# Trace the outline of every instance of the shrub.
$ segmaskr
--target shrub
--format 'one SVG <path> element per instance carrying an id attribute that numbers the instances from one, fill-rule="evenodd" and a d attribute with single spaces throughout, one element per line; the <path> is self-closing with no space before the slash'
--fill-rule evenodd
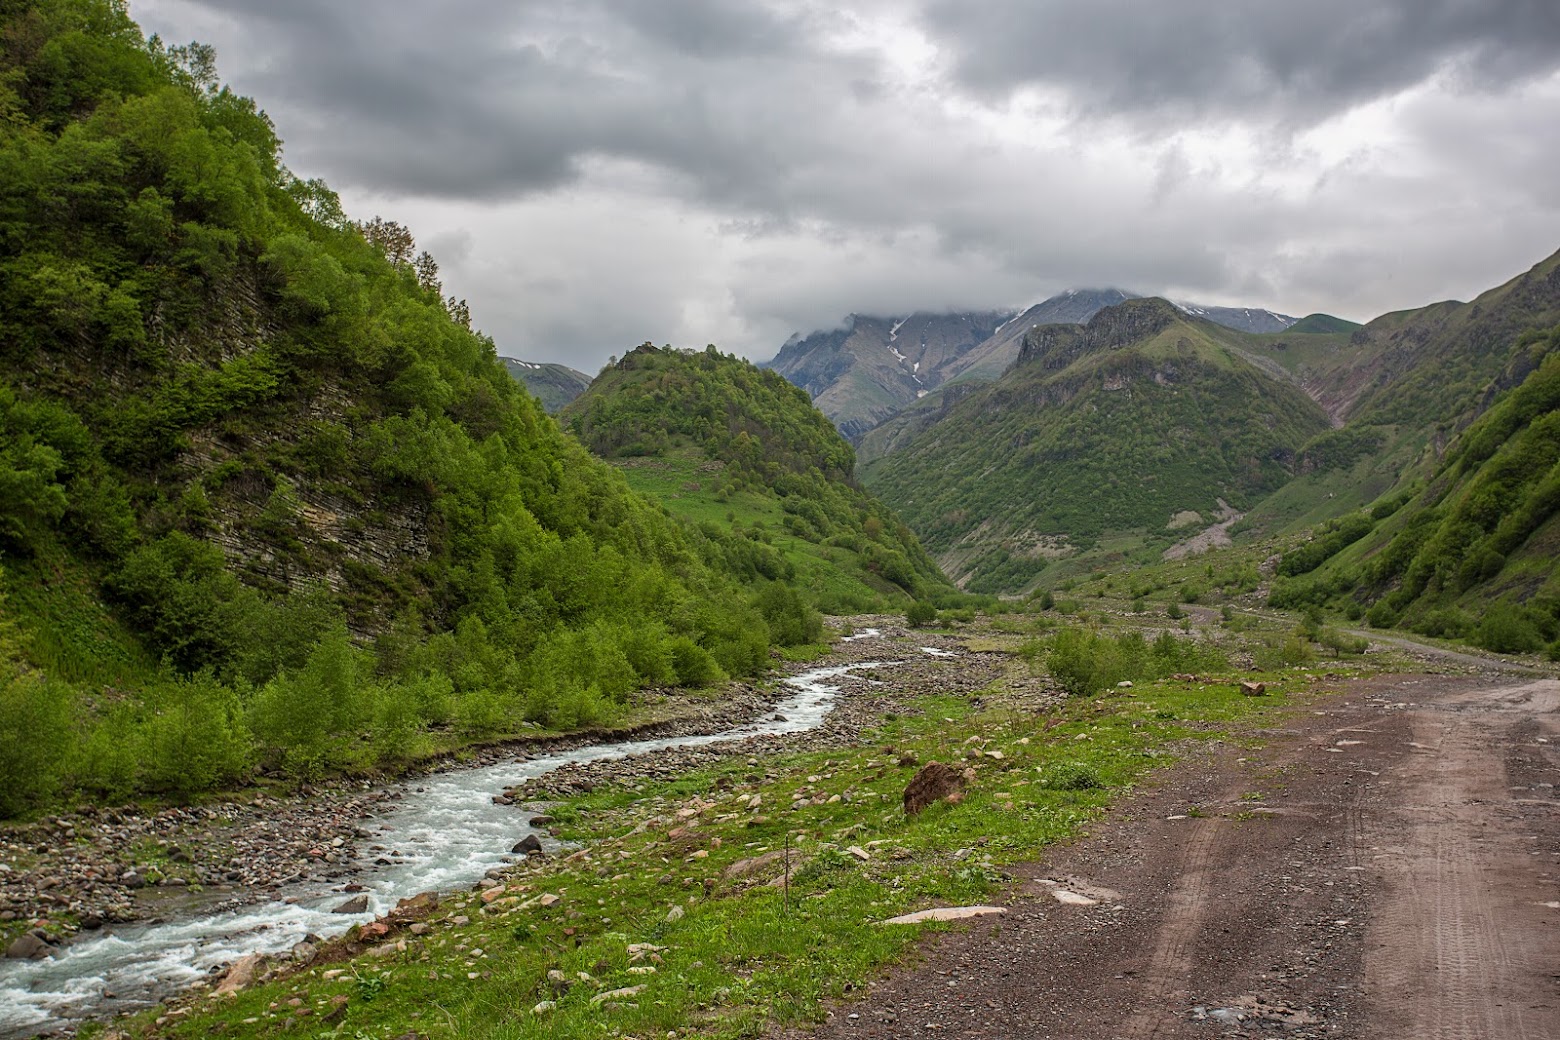
<path id="1" fill-rule="evenodd" d="M 67 688 L 48 682 L 35 675 L 22 674 L 8 662 L 0 658 L 0 817 L 14 816 L 46 802 L 57 794 L 63 780 L 65 756 L 71 742 L 73 698 Z"/>
<path id="2" fill-rule="evenodd" d="M 1059 763 L 1046 769 L 1041 776 L 1041 785 L 1052 790 L 1075 791 L 1098 789 L 1106 785 L 1095 768 L 1081 763 Z"/>
<path id="3" fill-rule="evenodd" d="M 144 790 L 190 794 L 241 778 L 252 767 L 254 755 L 252 740 L 234 689 L 217 682 L 208 670 L 186 680 L 176 680 L 148 693 L 147 701 L 151 714 L 141 731 L 139 782 Z"/>
<path id="4" fill-rule="evenodd" d="M 912 627 L 919 627 L 935 623 L 939 613 L 933 603 L 917 600 L 911 604 L 906 613 L 906 622 Z"/>
<path id="5" fill-rule="evenodd" d="M 1486 649 L 1501 653 L 1522 653 L 1536 651 L 1542 646 L 1542 637 L 1536 624 L 1518 607 L 1510 603 L 1502 602 L 1494 605 L 1488 610 L 1473 633 L 1473 643 Z"/>
<path id="6" fill-rule="evenodd" d="M 1323 627 L 1319 633 L 1318 642 L 1323 646 L 1333 651 L 1335 657 L 1344 654 L 1358 655 L 1367 652 L 1370 642 L 1365 638 L 1352 635 L 1330 627 Z"/>

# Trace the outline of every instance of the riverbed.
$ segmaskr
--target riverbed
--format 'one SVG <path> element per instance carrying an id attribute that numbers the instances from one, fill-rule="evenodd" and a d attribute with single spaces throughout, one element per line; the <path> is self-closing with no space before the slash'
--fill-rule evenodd
<path id="1" fill-rule="evenodd" d="M 42 960 L 0 960 L 0 1037 L 24 1037 L 125 1010 L 149 1006 L 215 974 L 246 953 L 283 953 L 308 936 L 329 938 L 389 910 L 399 900 L 424 891 L 445 891 L 467 886 L 520 858 L 512 849 L 524 837 L 535 833 L 547 851 L 556 851 L 556 842 L 527 822 L 534 814 L 493 794 L 561 768 L 709 745 L 803 733 L 817 728 L 831 712 L 843 684 L 896 662 L 881 660 L 856 660 L 810 669 L 782 681 L 791 692 L 757 719 L 719 732 L 607 743 L 521 757 L 479 767 L 451 769 L 396 785 L 375 802 L 373 813 L 356 820 L 358 856 L 329 878 L 313 878 L 282 887 L 273 898 L 247 905 L 194 909 L 183 913 L 171 908 L 165 919 L 114 925 L 86 935 Z M 364 896 L 366 906 L 360 914 L 339 911 L 349 894 Z M 853 639 L 872 641 L 882 633 L 870 628 Z"/>

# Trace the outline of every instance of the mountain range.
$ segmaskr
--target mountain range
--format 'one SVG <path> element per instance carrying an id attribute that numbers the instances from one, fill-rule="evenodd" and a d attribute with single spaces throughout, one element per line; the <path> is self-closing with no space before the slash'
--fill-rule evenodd
<path id="1" fill-rule="evenodd" d="M 570 367 L 559 364 L 532 362 L 501 356 L 500 361 L 512 377 L 525 386 L 548 414 L 556 414 L 582 393 L 591 384 L 591 377 Z"/>
<path id="2" fill-rule="evenodd" d="M 971 590 L 1009 590 L 1112 560 L 1146 561 L 1190 533 L 1243 514 L 1247 536 L 1297 533 L 1432 477 L 1449 443 L 1538 366 L 1523 338 L 1560 322 L 1559 254 L 1469 303 L 1448 302 L 1382 316 L 1360 328 L 1313 315 L 1306 326 L 1339 331 L 1253 333 L 1234 330 L 1160 300 L 1129 300 L 1097 312 L 1086 324 L 1030 326 L 1013 366 L 994 383 L 949 384 L 870 430 L 859 447 L 862 481 L 904 516 L 951 575 Z"/>
<path id="3" fill-rule="evenodd" d="M 918 312 L 893 318 L 851 314 L 841 328 L 793 336 L 765 366 L 774 369 L 804 389 L 852 442 L 859 443 L 869 430 L 936 389 L 949 383 L 997 379 L 1016 361 L 1024 336 L 1036 325 L 1084 323 L 1104 308 L 1141 296 L 1118 288 L 1068 290 L 1019 312 Z M 1256 308 L 1213 307 L 1178 302 L 1181 311 L 1237 330 L 1260 333 L 1285 331 L 1297 323 L 1295 318 Z M 1317 314 L 1301 329 L 1355 327 L 1341 319 Z"/>

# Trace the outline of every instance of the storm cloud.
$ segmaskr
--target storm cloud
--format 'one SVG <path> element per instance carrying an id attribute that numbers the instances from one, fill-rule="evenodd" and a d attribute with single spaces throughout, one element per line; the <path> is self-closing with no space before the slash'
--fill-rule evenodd
<path id="1" fill-rule="evenodd" d="M 833 325 L 847 313 L 1021 306 L 1068 286 L 1103 285 L 1303 313 L 1322 309 L 1363 320 L 1388 309 L 1477 292 L 1560 247 L 1560 196 L 1552 174 L 1560 145 L 1547 130 L 1560 116 L 1560 17 L 1553 5 L 1530 2 L 1243 3 L 1100 0 L 1085 3 L 933 2 L 919 8 L 875 0 L 847 4 L 605 0 L 460 1 L 434 6 L 406 0 L 132 0 L 132 14 L 173 43 L 196 37 L 216 45 L 223 77 L 271 112 L 296 173 L 327 179 L 355 215 L 399 218 L 440 257 L 447 289 L 470 299 L 474 318 L 508 354 L 593 370 L 609 355 L 646 339 L 769 357 L 790 332 Z"/>

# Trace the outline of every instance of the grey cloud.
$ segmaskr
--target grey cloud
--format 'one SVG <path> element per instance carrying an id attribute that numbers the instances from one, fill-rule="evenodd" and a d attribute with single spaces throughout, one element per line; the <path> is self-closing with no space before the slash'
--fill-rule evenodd
<path id="1" fill-rule="evenodd" d="M 1473 88 L 1497 88 L 1560 68 L 1560 5 L 1547 0 L 1148 0 L 1005 0 L 976 4 L 953 0 L 932 0 L 925 9 L 926 23 L 954 54 L 960 80 L 975 89 L 1003 91 L 1027 84 L 1060 88 L 1082 115 L 1130 115 L 1228 118 L 1257 117 L 1299 124 L 1314 122 L 1365 101 L 1405 89 L 1447 70 Z"/>
<path id="2" fill-rule="evenodd" d="M 505 352 L 587 369 L 645 339 L 769 356 L 790 331 L 830 325 L 846 313 L 1020 305 L 1069 286 L 1097 284 L 1289 311 L 1332 310 L 1356 317 L 1487 287 L 1560 245 L 1560 182 L 1554 176 L 1560 80 L 1526 80 L 1556 66 L 1552 0 L 1517 3 L 1207 0 L 1026 4 L 1008 0 L 932 6 L 917 25 L 942 53 L 907 83 L 874 17 L 899 5 L 827 11 L 812 0 L 763 4 L 715 0 L 459 0 L 434 6 L 409 0 L 131 0 L 171 40 L 197 35 L 216 44 L 222 72 L 276 117 L 293 169 L 328 180 L 348 201 L 407 223 L 446 266 L 446 281 Z M 1318 161 L 1293 132 L 1347 106 L 1439 76 L 1383 116 L 1389 141 Z M 1006 92 L 1024 82 L 1052 88 L 1075 117 L 1059 134 L 1046 119 L 1014 127 Z M 1223 121 L 1212 135 L 1181 134 L 1202 118 Z"/>

